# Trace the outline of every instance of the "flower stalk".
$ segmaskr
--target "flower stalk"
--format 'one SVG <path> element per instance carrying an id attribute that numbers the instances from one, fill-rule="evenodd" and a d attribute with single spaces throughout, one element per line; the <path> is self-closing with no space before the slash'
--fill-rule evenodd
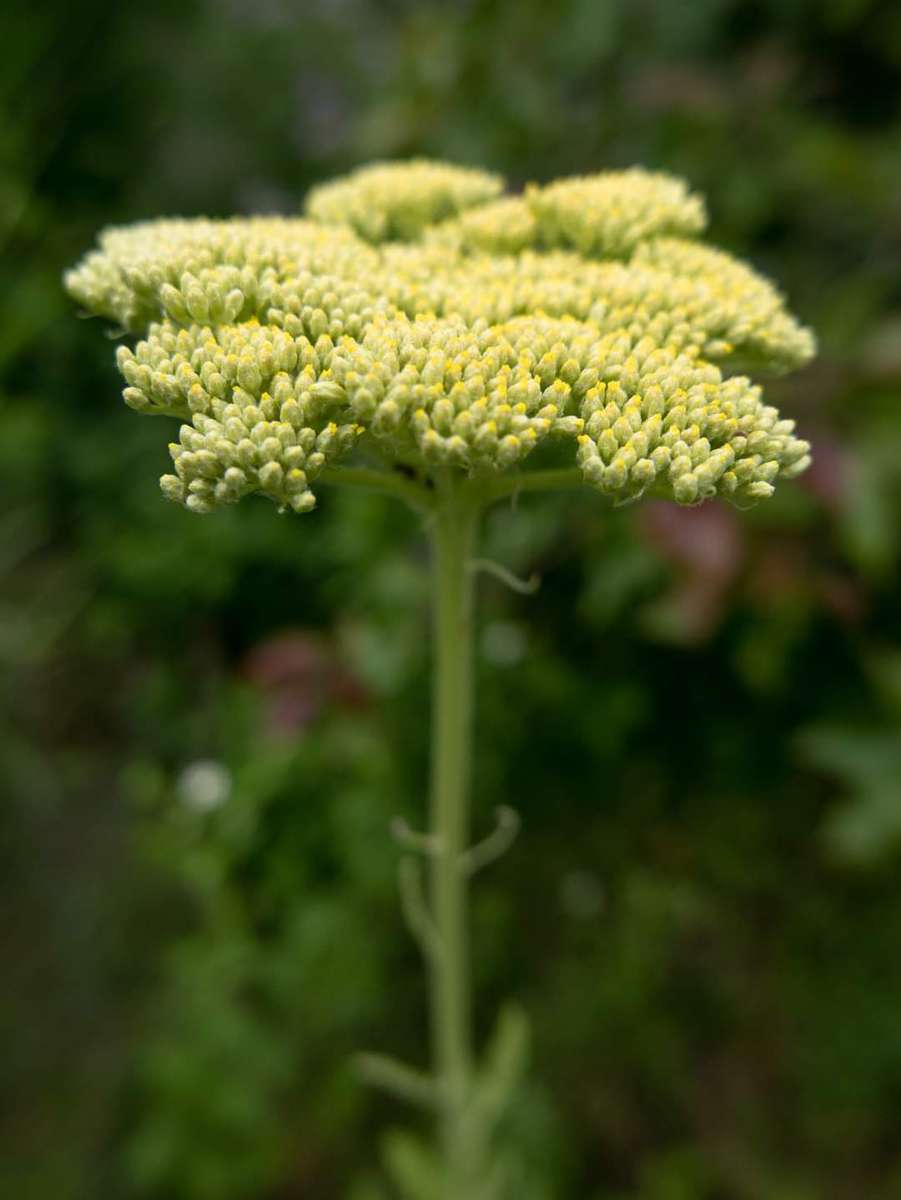
<path id="1" fill-rule="evenodd" d="M 432 604 L 433 636 L 433 689 L 430 832 L 438 851 L 430 857 L 432 914 L 439 950 L 430 960 L 433 1058 L 434 1070 L 445 1103 L 441 1117 L 441 1145 L 445 1168 L 447 1200 L 463 1200 L 475 1169 L 466 1118 L 472 1071 L 470 968 L 468 946 L 468 874 L 463 863 L 469 837 L 473 690 L 473 573 L 467 568 L 473 552 L 479 516 L 478 501 L 450 475 L 440 483 L 440 498 L 432 521 L 433 577 Z"/>

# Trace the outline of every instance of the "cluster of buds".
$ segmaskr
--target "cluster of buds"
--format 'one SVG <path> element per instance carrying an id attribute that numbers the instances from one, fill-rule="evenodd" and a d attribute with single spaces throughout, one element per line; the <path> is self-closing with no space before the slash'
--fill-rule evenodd
<path id="1" fill-rule="evenodd" d="M 428 228 L 467 209 L 493 199 L 502 193 L 504 184 L 500 177 L 480 170 L 414 158 L 408 162 L 375 164 L 358 169 L 346 177 L 313 189 L 307 198 L 306 210 L 313 219 L 330 224 L 349 227 L 366 240 L 379 243 L 389 240 L 415 240 Z"/>
<path id="2" fill-rule="evenodd" d="M 476 250 L 510 253 L 529 247 L 545 249 L 568 249 L 587 259 L 626 258 L 643 240 L 666 235 L 694 236 L 703 231 L 707 220 L 702 198 L 689 192 L 684 182 L 667 174 L 635 169 L 562 179 L 545 186 L 530 185 L 520 197 L 506 197 L 461 215 L 457 225 L 463 243 Z"/>
<path id="3" fill-rule="evenodd" d="M 813 353 L 813 337 L 792 318 L 779 291 L 744 264 L 693 239 L 704 226 L 704 205 L 676 178 L 634 170 L 566 180 L 501 199 L 498 178 L 470 169 L 419 161 L 365 168 L 311 193 L 305 217 L 158 221 L 109 231 L 66 280 L 81 305 L 144 337 L 117 355 L 131 408 L 182 419 L 179 437 L 170 447 L 175 473 L 162 477 L 163 493 L 201 513 L 256 492 L 293 511 L 305 512 L 316 503 L 311 486 L 322 471 L 345 457 L 402 467 L 423 477 L 448 467 L 475 477 L 524 470 L 524 460 L 544 445 L 556 464 L 568 446 L 587 483 L 618 500 L 632 500 L 651 488 L 686 505 L 719 494 L 750 502 L 771 495 L 776 478 L 797 475 L 809 463 L 808 446 L 735 367 L 786 370 L 802 365 Z"/>

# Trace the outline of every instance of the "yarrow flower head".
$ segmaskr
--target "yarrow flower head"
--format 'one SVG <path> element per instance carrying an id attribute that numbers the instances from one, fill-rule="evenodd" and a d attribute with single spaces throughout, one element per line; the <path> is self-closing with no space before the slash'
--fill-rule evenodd
<path id="1" fill-rule="evenodd" d="M 779 291 L 745 264 L 696 240 L 706 223 L 703 202 L 678 179 L 637 169 L 566 179 L 504 198 L 498 177 L 472 169 L 420 161 L 369 166 L 310 192 L 304 217 L 156 221 L 105 231 L 95 249 L 66 278 L 67 289 L 85 307 L 140 338 L 117 352 L 126 403 L 136 410 L 181 419 L 179 438 L 169 446 L 175 469 L 161 480 L 164 495 L 202 514 L 256 492 L 297 513 L 314 507 L 316 478 L 343 460 L 397 468 L 424 481 L 449 470 L 479 479 L 528 472 L 534 463 L 578 466 L 585 483 L 620 502 L 650 491 L 689 505 L 719 494 L 744 502 L 769 497 L 777 479 L 798 475 L 809 463 L 809 448 L 741 370 L 787 371 L 805 363 L 815 350 L 812 335 L 792 318 Z"/>

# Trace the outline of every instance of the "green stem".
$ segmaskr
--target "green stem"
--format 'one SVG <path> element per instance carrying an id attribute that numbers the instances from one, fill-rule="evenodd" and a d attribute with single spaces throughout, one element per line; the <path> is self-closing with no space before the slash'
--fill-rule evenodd
<path id="1" fill-rule="evenodd" d="M 481 493 L 486 502 L 491 502 L 521 493 L 570 489 L 584 486 L 585 481 L 582 472 L 576 468 L 562 468 L 533 471 L 514 475 L 500 475 L 481 484 Z"/>
<path id="2" fill-rule="evenodd" d="M 473 573 L 468 569 L 478 525 L 479 504 L 465 488 L 449 478 L 442 481 L 432 524 L 433 566 L 433 691 L 430 831 L 439 850 L 431 857 L 431 892 L 432 914 L 440 950 L 431 963 L 432 1040 L 435 1076 L 444 1099 L 440 1130 L 446 1182 L 446 1200 L 464 1200 L 471 1194 L 475 1170 L 466 1119 L 472 1071 L 471 1012 L 467 925 L 468 881 L 461 864 L 468 843 L 473 677 Z"/>
<path id="3" fill-rule="evenodd" d="M 328 484 L 336 484 L 383 492 L 404 500 L 414 509 L 423 512 L 431 508 L 431 498 L 427 489 L 398 471 L 349 467 L 329 467 L 318 476 L 317 482 Z"/>

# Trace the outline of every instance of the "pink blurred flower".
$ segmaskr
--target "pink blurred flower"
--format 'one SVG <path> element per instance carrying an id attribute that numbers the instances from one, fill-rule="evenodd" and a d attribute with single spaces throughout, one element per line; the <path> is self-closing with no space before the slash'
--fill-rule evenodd
<path id="1" fill-rule="evenodd" d="M 337 662 L 333 648 L 319 635 L 305 630 L 288 630 L 261 641 L 246 654 L 242 665 L 244 674 L 264 696 L 267 727 L 274 733 L 295 734 L 311 723 L 327 705 L 336 702 L 341 705 L 355 708 L 364 707 L 369 700 L 362 684 Z"/>

